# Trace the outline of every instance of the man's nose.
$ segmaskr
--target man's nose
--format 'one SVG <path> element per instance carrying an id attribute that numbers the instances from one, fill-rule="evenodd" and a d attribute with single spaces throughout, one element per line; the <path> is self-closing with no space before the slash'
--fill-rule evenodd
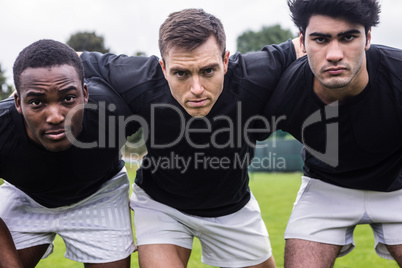
<path id="1" fill-rule="evenodd" d="M 201 81 L 200 77 L 196 75 L 197 76 L 193 76 L 192 79 L 191 92 L 195 95 L 201 95 L 203 93 L 204 89 L 201 83 Z"/>
<path id="2" fill-rule="evenodd" d="M 327 60 L 331 62 L 338 62 L 344 58 L 342 57 L 344 57 L 342 48 L 338 42 L 339 41 L 332 41 L 329 45 L 327 49 Z"/>
<path id="3" fill-rule="evenodd" d="M 47 107 L 47 115 L 46 122 L 50 124 L 58 124 L 62 123 L 65 119 L 65 116 L 62 107 L 61 107 L 58 105 L 51 105 Z"/>

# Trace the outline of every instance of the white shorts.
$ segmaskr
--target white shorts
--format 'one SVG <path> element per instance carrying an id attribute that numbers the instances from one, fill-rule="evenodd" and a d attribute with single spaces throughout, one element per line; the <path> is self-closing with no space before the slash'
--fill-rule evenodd
<path id="1" fill-rule="evenodd" d="M 53 252 L 53 242 L 57 233 L 64 240 L 66 247 L 65 257 L 78 262 L 87 263 L 106 263 L 124 259 L 130 255 L 135 249 L 133 237 L 129 204 L 129 182 L 125 168 L 111 179 L 103 184 L 99 190 L 89 197 L 73 205 L 56 208 L 47 208 L 42 206 L 16 187 L 6 182 L 0 186 L 0 216 L 6 223 L 10 230 L 17 248 L 22 249 L 44 244 L 51 244 L 43 257 L 44 259 Z"/>
<path id="2" fill-rule="evenodd" d="M 350 189 L 336 186 L 319 180 L 302 176 L 302 184 L 297 196 L 285 233 L 285 239 L 300 239 L 343 246 L 341 251 L 338 257 L 348 254 L 354 247 L 353 232 L 356 226 L 360 224 L 370 224 L 374 233 L 376 253 L 381 257 L 388 259 L 393 259 L 385 245 L 397 245 L 402 244 L 402 190 L 391 192 L 380 192 Z"/>
<path id="3" fill-rule="evenodd" d="M 171 244 L 190 249 L 192 249 L 193 239 L 195 237 L 199 238 L 202 249 L 202 262 L 208 265 L 223 267 L 243 267 L 256 265 L 265 261 L 272 255 L 272 251 L 267 230 L 265 225 L 262 219 L 260 209 L 253 195 L 247 205 L 237 212 L 226 216 L 212 218 L 206 217 L 201 217 L 185 214 L 177 210 L 154 200 L 150 197 L 138 186 L 134 184 L 131 199 L 131 206 L 134 211 L 134 221 L 137 243 L 139 246 L 149 244 Z"/>

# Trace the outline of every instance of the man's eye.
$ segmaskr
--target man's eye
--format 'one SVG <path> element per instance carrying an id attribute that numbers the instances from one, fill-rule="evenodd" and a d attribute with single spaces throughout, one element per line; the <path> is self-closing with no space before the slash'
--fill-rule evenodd
<path id="1" fill-rule="evenodd" d="M 65 99 L 65 101 L 71 103 L 72 101 L 73 103 L 76 98 L 75 96 L 74 96 L 66 96 Z"/>
<path id="2" fill-rule="evenodd" d="M 176 74 L 175 75 L 179 77 L 184 77 L 186 73 L 183 71 L 178 71 L 174 73 Z"/>
<path id="3" fill-rule="evenodd" d="M 314 39 L 317 43 L 322 44 L 326 42 L 326 39 L 324 38 L 317 38 L 315 39 Z"/>
<path id="4" fill-rule="evenodd" d="M 213 68 L 207 68 L 209 69 L 205 69 L 204 72 L 204 73 L 208 75 L 213 74 L 214 70 Z"/>
<path id="5" fill-rule="evenodd" d="M 355 36 L 351 35 L 347 36 L 345 36 L 344 39 L 346 41 L 351 41 L 355 39 Z"/>
<path id="6" fill-rule="evenodd" d="M 29 104 L 33 106 L 39 106 L 43 103 L 39 100 L 36 99 L 34 100 L 29 101 Z"/>

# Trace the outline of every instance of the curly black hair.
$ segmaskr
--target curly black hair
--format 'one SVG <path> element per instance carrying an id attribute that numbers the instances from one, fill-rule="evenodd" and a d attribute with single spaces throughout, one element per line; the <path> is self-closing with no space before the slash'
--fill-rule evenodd
<path id="1" fill-rule="evenodd" d="M 289 0 L 287 2 L 291 12 L 291 18 L 300 31 L 304 34 L 312 15 L 322 15 L 337 18 L 342 18 L 354 23 L 364 25 L 366 33 L 367 34 L 371 27 L 378 25 L 379 21 L 380 5 L 377 0 Z"/>
<path id="2" fill-rule="evenodd" d="M 84 69 L 81 60 L 77 54 L 72 48 L 65 44 L 54 40 L 47 39 L 43 39 L 33 43 L 22 50 L 15 61 L 13 67 L 13 73 L 14 83 L 17 91 L 19 94 L 20 82 L 20 77 L 23 71 L 29 68 L 40 68 L 58 66 L 66 64 L 75 68 L 78 74 L 82 84 L 84 84 Z"/>

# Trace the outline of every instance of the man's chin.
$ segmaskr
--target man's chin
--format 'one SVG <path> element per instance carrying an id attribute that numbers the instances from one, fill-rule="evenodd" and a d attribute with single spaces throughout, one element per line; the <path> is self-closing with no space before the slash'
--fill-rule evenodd
<path id="1" fill-rule="evenodd" d="M 52 152 L 58 152 L 67 150 L 71 147 L 71 143 L 69 142 L 63 142 L 59 144 L 48 144 L 44 145 L 45 149 Z"/>
<path id="2" fill-rule="evenodd" d="M 199 118 L 207 116 L 211 110 L 212 109 L 208 109 L 204 108 L 205 109 L 188 109 L 186 110 L 189 115 L 196 118 Z"/>

